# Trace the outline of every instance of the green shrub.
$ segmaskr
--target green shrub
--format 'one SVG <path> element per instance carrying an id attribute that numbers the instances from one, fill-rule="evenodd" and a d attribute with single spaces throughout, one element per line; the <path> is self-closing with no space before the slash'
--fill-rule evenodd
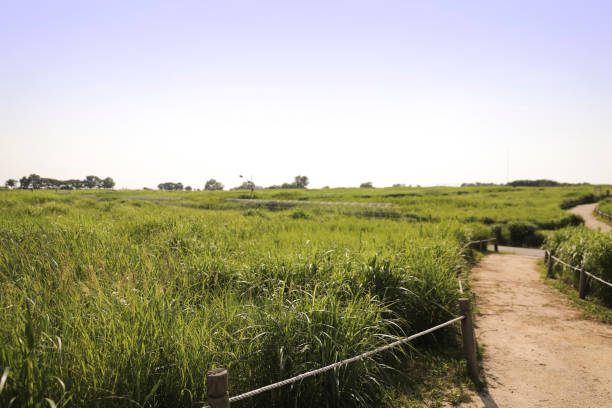
<path id="1" fill-rule="evenodd" d="M 525 222 L 515 221 L 508 224 L 509 236 L 509 243 L 514 246 L 519 246 L 536 247 L 541 245 L 544 239 L 543 235 L 539 233 L 536 225 Z"/>
<path id="2" fill-rule="evenodd" d="M 556 256 L 571 265 L 582 268 L 608 282 L 612 282 L 612 233 L 603 233 L 582 227 L 573 227 L 553 232 L 547 237 L 544 243 L 544 247 L 550 250 L 554 250 Z M 612 288 L 591 279 L 587 279 L 589 293 L 601 299 L 606 304 L 612 307 Z M 563 278 L 577 287 L 578 283 L 578 272 L 557 266 L 557 270 Z"/>
<path id="3" fill-rule="evenodd" d="M 597 197 L 592 193 L 587 194 L 574 198 L 574 197 L 563 200 L 560 205 L 560 209 L 567 209 L 579 205 L 584 204 L 588 204 L 592 203 L 597 202 Z"/>

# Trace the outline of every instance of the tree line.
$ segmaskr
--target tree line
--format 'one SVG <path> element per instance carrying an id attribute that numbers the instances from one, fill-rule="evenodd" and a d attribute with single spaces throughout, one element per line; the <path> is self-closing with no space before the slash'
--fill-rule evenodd
<path id="1" fill-rule="evenodd" d="M 115 182 L 110 176 L 103 179 L 94 175 L 87 176 L 82 180 L 77 179 L 61 180 L 50 178 L 42 177 L 36 174 L 30 174 L 29 176 L 25 176 L 18 180 L 14 179 L 8 179 L 5 183 L 5 187 L 12 189 L 14 188 L 25 189 L 56 189 L 67 190 L 90 189 L 111 189 L 115 186 Z M 16 186 L 18 182 L 20 186 Z"/>
<path id="2" fill-rule="evenodd" d="M 526 179 L 524 180 L 516 180 L 506 183 L 507 184 L 485 183 L 478 182 L 472 183 L 462 183 L 460 187 L 480 187 L 499 186 L 526 187 L 557 187 L 580 186 L 587 186 L 591 184 L 584 182 L 582 183 L 571 183 L 559 182 L 552 180 L 547 179 L 543 179 L 531 180 Z"/>
<path id="3" fill-rule="evenodd" d="M 309 180 L 307 176 L 299 175 L 295 177 L 293 182 L 288 183 L 284 183 L 281 185 L 273 185 L 265 188 L 266 189 L 285 189 L 306 188 L 309 183 Z M 191 191 L 193 187 L 189 186 L 185 186 L 180 182 L 164 182 L 157 185 L 158 189 L 164 191 L 180 191 L 184 190 Z M 262 190 L 264 187 L 256 185 L 252 180 L 246 180 L 240 185 L 229 189 L 232 190 Z M 220 190 L 224 190 L 225 187 L 223 183 L 211 178 L 205 183 L 204 190 L 211 191 Z"/>

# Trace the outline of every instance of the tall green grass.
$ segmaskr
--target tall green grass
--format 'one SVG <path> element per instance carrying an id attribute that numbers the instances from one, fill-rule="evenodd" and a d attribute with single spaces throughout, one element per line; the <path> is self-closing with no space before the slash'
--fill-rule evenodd
<path id="1" fill-rule="evenodd" d="M 502 237 L 524 244 L 541 229 L 552 229 L 577 222 L 560 209 L 560 202 L 589 194 L 590 188 L 489 188 L 268 190 L 256 192 L 256 198 L 276 200 L 386 202 L 394 205 L 390 208 L 326 205 L 294 206 L 279 208 L 243 208 L 243 203 L 225 200 L 242 196 L 244 192 L 194 192 L 106 191 L 57 192 L 2 191 L 0 197 L 0 370 L 8 375 L 0 390 L 0 406 L 120 407 L 200 406 L 205 398 L 205 372 L 219 365 L 230 369 L 230 391 L 234 395 L 368 350 L 450 319 L 457 313 L 456 265 L 466 263 L 459 249 L 471 238 L 488 238 L 497 228 Z M 384 387 L 411 361 L 410 348 L 393 350 L 261 396 L 242 405 L 283 407 L 322 406 L 332 407 L 379 406 L 389 395 Z M 422 344 L 453 345 L 456 333 L 450 328 L 421 340 Z M 521 222 L 534 226 L 532 230 L 523 228 Z"/>
<path id="2" fill-rule="evenodd" d="M 600 210 L 601 211 L 607 214 L 612 215 L 612 199 L 610 198 L 608 198 L 599 203 L 598 207 Z"/>
<path id="3" fill-rule="evenodd" d="M 143 407 L 200 406 L 205 398 L 205 373 L 210 368 L 223 366 L 230 370 L 230 390 L 233 395 L 360 353 L 445 321 L 457 313 L 456 265 L 465 262 L 458 248 L 473 236 L 486 236 L 488 231 L 478 224 L 464 224 L 454 221 L 431 223 L 352 216 L 330 211 L 213 210 L 174 205 L 174 200 L 133 200 L 128 193 L 58 194 L 50 192 L 9 192 L 1 196 L 0 245 L 0 369 L 7 367 L 8 376 L 0 394 L 0 406 L 29 407 L 139 406 Z M 407 348 L 390 351 L 261 396 L 242 405 L 287 407 L 326 406 L 331 407 L 378 406 L 384 398 L 385 384 L 410 359 Z M 451 328 L 424 339 L 423 343 L 454 343 L 455 332 Z"/>
<path id="4" fill-rule="evenodd" d="M 547 237 L 543 247 L 555 251 L 556 256 L 571 265 L 582 268 L 608 282 L 612 282 L 612 233 L 604 233 L 583 227 L 569 228 L 557 231 Z M 589 294 L 598 298 L 608 306 L 612 306 L 612 288 L 591 279 L 587 279 L 588 284 L 587 289 Z M 562 278 L 577 288 L 579 281 L 579 273 L 566 267 L 558 266 L 557 271 Z"/>

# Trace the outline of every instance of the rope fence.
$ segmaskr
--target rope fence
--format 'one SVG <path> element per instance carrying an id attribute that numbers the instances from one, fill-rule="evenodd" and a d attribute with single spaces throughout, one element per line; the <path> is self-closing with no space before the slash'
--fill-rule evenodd
<path id="1" fill-rule="evenodd" d="M 492 238 L 475 240 L 468 241 L 461 249 L 461 252 L 472 245 L 479 244 L 478 247 L 481 252 L 483 250 L 483 244 L 485 244 L 488 242 L 494 242 L 494 248 L 495 252 L 498 252 L 498 239 L 495 237 Z M 484 247 L 485 250 L 487 248 L 485 247 Z"/>
<path id="2" fill-rule="evenodd" d="M 475 381 L 478 377 L 478 370 L 475 339 L 471 311 L 471 301 L 467 298 L 459 298 L 459 304 L 461 315 L 436 326 L 358 355 L 317 369 L 311 370 L 287 379 L 231 397 L 228 392 L 229 384 L 228 378 L 230 373 L 224 368 L 213 369 L 207 372 L 207 394 L 209 405 L 203 408 L 229 408 L 231 403 L 237 402 L 302 380 L 366 358 L 373 355 L 409 342 L 455 323 L 461 320 L 462 342 L 463 349 L 470 372 Z"/>
<path id="3" fill-rule="evenodd" d="M 229 408 L 230 404 L 291 384 L 302 381 L 306 378 L 318 375 L 366 358 L 373 355 L 409 342 L 455 323 L 461 320 L 462 344 L 463 350 L 471 376 L 477 381 L 478 375 L 478 369 L 475 338 L 471 313 L 471 302 L 469 298 L 459 298 L 459 305 L 461 315 L 436 326 L 358 355 L 320 368 L 311 370 L 281 381 L 268 385 L 234 396 L 229 397 L 229 374 L 227 369 L 223 368 L 212 369 L 207 372 L 207 397 L 210 405 L 203 408 Z M 487 242 L 494 242 L 494 250 L 498 253 L 498 238 L 493 238 L 468 241 L 462 248 L 462 251 L 469 246 L 478 244 L 478 248 L 482 251 Z M 464 294 L 462 283 L 458 277 L 459 293 Z M 457 273 L 461 274 L 462 266 L 457 266 Z"/>
<path id="4" fill-rule="evenodd" d="M 559 263 L 580 273 L 579 288 L 579 297 L 584 300 L 586 296 L 586 278 L 587 276 L 607 286 L 612 287 L 612 283 L 608 282 L 593 274 L 583 269 L 569 264 L 554 255 L 554 250 L 545 250 L 545 261 L 548 260 L 547 275 L 552 278 L 553 263 Z"/>
<path id="5" fill-rule="evenodd" d="M 601 211 L 597 206 L 594 211 L 596 214 L 609 221 L 612 221 L 612 215 L 609 214 Z"/>

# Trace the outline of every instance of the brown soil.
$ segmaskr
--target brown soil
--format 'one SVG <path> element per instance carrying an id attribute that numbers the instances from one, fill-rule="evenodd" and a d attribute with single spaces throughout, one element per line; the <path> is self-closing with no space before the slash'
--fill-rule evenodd
<path id="1" fill-rule="evenodd" d="M 597 229 L 601 228 L 602 232 L 607 232 L 612 230 L 611 226 L 601 221 L 594 216 L 593 213 L 597 205 L 597 203 L 591 204 L 580 205 L 572 208 L 567 211 L 575 214 L 582 216 L 585 221 L 585 226 L 591 229 Z M 612 403 L 609 405 L 612 406 Z"/>
<path id="2" fill-rule="evenodd" d="M 494 255 L 486 256 L 472 272 L 472 287 L 476 297 L 476 304 L 480 313 L 476 317 L 476 333 L 479 344 L 484 347 L 483 370 L 489 389 L 473 397 L 473 401 L 461 407 L 581 407 L 612 407 L 612 327 L 601 323 L 581 319 L 581 312 L 558 292 L 542 283 L 537 265 L 538 258 L 515 255 Z"/>

